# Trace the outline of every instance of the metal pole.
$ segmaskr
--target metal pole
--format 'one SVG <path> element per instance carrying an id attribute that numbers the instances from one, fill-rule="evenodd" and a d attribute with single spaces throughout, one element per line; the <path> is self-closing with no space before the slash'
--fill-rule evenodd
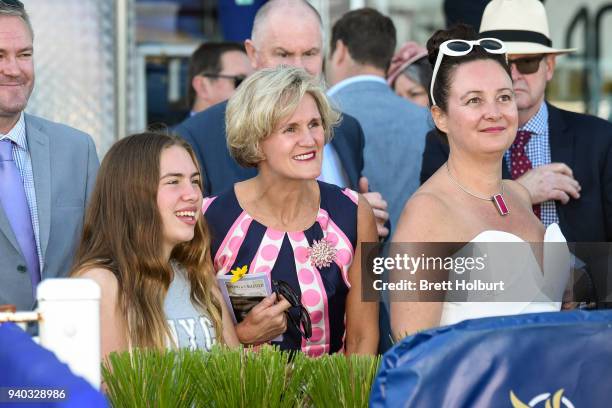
<path id="1" fill-rule="evenodd" d="M 116 51 L 115 90 L 116 109 L 115 114 L 116 122 L 115 127 L 116 131 L 115 140 L 125 136 L 127 132 L 127 77 L 128 71 L 127 67 L 128 51 L 128 0 L 116 0 L 116 14 L 115 25 L 116 36 L 115 41 Z"/>

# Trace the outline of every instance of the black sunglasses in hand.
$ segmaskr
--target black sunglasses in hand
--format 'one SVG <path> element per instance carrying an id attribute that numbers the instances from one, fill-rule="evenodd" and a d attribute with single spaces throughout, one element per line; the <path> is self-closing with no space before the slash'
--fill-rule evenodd
<path id="1" fill-rule="evenodd" d="M 272 280 L 273 291 L 278 295 L 283 296 L 290 304 L 292 308 L 299 308 L 300 314 L 299 322 L 297 322 L 292 314 L 287 311 L 286 314 L 289 321 L 292 325 L 305 339 L 309 339 L 312 335 L 312 327 L 310 315 L 304 306 L 302 305 L 300 297 L 287 282 L 279 280 Z"/>

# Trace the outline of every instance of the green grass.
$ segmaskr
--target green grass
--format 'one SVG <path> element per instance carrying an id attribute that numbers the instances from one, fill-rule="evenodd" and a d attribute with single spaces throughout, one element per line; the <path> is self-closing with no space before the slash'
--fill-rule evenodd
<path id="1" fill-rule="evenodd" d="M 110 355 L 109 366 L 103 366 L 102 371 L 103 378 L 107 388 L 107 395 L 113 407 L 147 407 L 154 406 L 162 408 L 181 407 L 190 407 L 194 400 L 191 382 L 195 364 L 197 360 L 195 354 L 183 351 L 162 353 L 153 351 L 139 350 L 130 355 L 129 353 L 115 354 Z"/>
<path id="2" fill-rule="evenodd" d="M 111 354 L 108 363 L 103 366 L 103 378 L 106 385 L 107 395 L 113 407 L 228 407 L 261 408 L 290 407 L 367 407 L 370 390 L 380 362 L 380 357 L 355 356 L 349 357 L 339 354 L 312 359 L 300 353 L 289 354 L 270 347 L 264 347 L 256 352 L 249 349 L 216 347 L 210 352 L 181 350 L 177 351 L 156 351 L 136 350 L 132 353 Z"/>
<path id="3" fill-rule="evenodd" d="M 379 367 L 380 358 L 367 356 L 352 356 L 347 358 L 343 355 L 337 355 L 326 356 L 319 359 L 311 360 L 307 363 L 309 375 L 306 390 L 307 399 L 311 402 L 313 407 L 367 407 L 371 387 Z"/>

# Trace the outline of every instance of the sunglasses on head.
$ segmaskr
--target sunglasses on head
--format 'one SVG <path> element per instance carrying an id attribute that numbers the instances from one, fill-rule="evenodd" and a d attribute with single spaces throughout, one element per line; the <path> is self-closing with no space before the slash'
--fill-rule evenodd
<path id="1" fill-rule="evenodd" d="M 272 280 L 273 291 L 278 295 L 282 296 L 290 303 L 292 308 L 299 308 L 300 317 L 299 318 L 299 322 L 295 320 L 295 318 L 288 310 L 286 313 L 288 320 L 304 339 L 309 339 L 312 335 L 312 327 L 310 315 L 303 305 L 302 305 L 300 297 L 287 282 L 283 281 Z"/>
<path id="2" fill-rule="evenodd" d="M 532 74 L 538 71 L 540 66 L 540 63 L 544 57 L 544 55 L 537 55 L 534 56 L 519 58 L 511 60 L 508 60 L 508 63 L 511 67 L 513 63 L 521 74 Z"/>
<path id="3" fill-rule="evenodd" d="M 217 79 L 218 78 L 229 79 L 233 80 L 235 89 L 239 87 L 238 86 L 246 79 L 246 75 L 230 75 L 218 74 L 200 73 L 199 75 L 204 77 Z"/>
<path id="4" fill-rule="evenodd" d="M 469 54 L 475 45 L 479 46 L 489 53 L 496 54 L 506 54 L 506 48 L 504 44 L 501 40 L 494 38 L 483 38 L 476 40 L 470 40 L 454 39 L 445 41 L 440 45 L 432 76 L 430 88 L 430 93 L 432 105 L 436 105 L 436 104 L 433 94 L 435 79 L 444 55 L 451 56 L 463 56 Z"/>

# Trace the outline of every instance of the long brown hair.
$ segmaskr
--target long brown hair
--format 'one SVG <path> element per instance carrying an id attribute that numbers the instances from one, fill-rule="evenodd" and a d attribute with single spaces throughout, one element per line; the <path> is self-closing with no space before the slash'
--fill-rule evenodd
<path id="1" fill-rule="evenodd" d="M 199 166 L 190 145 L 180 138 L 166 134 L 147 132 L 126 137 L 113 145 L 102 162 L 85 217 L 82 239 L 75 260 L 71 276 L 77 275 L 88 269 L 99 267 L 110 270 L 118 280 L 119 294 L 118 299 L 120 310 L 126 319 L 128 340 L 131 347 L 142 347 L 165 348 L 168 340 L 172 338 L 163 309 L 164 300 L 173 276 L 172 267 L 162 255 L 162 221 L 157 205 L 157 195 L 160 173 L 160 159 L 163 150 L 173 146 L 183 147 L 189 154 L 199 172 Z M 179 244 L 172 250 L 171 257 L 185 268 L 191 288 L 190 298 L 194 305 L 206 311 L 212 320 L 219 341 L 223 342 L 220 303 L 211 291 L 216 282 L 211 261 L 209 232 L 204 217 L 200 216 L 195 227 L 194 238 L 190 241 Z"/>

